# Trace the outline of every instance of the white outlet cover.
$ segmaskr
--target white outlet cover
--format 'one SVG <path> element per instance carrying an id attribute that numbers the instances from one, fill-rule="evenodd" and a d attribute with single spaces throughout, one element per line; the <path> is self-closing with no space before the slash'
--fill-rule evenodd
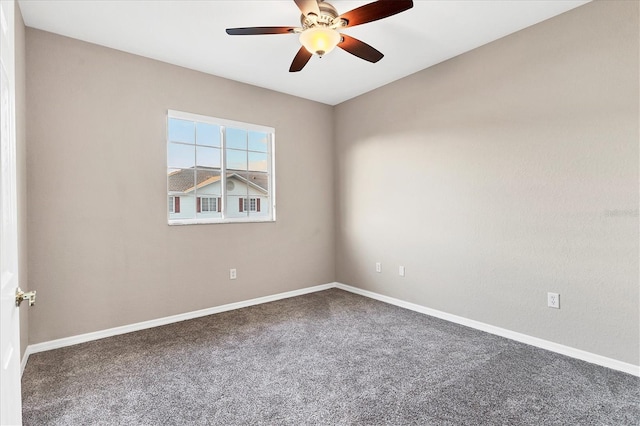
<path id="1" fill-rule="evenodd" d="M 399 266 L 399 275 L 403 277 L 405 276 L 405 267 L 403 266 Z"/>
<path id="2" fill-rule="evenodd" d="M 558 309 L 560 308 L 560 295 L 556 293 L 552 293 L 550 292 L 546 295 L 548 295 L 548 307 Z"/>

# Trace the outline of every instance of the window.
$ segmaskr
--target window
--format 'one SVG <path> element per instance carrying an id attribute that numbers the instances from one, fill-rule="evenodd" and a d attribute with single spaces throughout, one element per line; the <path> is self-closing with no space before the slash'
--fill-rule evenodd
<path id="1" fill-rule="evenodd" d="M 218 206 L 219 206 L 218 202 L 219 198 L 209 197 L 200 197 L 198 201 L 198 212 L 218 212 Z"/>
<path id="2" fill-rule="evenodd" d="M 170 110 L 168 114 L 167 145 L 168 224 L 183 224 L 275 221 L 274 155 L 274 144 L 275 132 L 273 128 L 245 123 L 237 122 Z"/>
<path id="3" fill-rule="evenodd" d="M 261 199 L 259 198 L 245 198 L 239 200 L 239 210 L 241 211 L 260 212 Z"/>

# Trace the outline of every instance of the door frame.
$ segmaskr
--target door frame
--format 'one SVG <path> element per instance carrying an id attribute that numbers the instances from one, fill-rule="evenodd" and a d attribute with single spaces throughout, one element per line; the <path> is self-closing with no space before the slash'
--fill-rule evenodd
<path id="1" fill-rule="evenodd" d="M 15 0 L 0 0 L 0 157 L 0 319 L 0 339 L 1 343 L 0 358 L 0 379 L 1 401 L 0 424 L 22 425 L 21 384 L 20 314 L 15 302 L 15 296 L 19 283 L 17 204 L 16 115 L 15 94 L 16 90 L 15 73 L 15 21 L 16 5 Z"/>

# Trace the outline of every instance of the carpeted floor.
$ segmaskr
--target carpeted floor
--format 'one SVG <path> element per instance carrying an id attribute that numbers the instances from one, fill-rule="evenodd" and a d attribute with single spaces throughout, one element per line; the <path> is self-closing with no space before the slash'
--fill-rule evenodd
<path id="1" fill-rule="evenodd" d="M 25 425 L 257 425 L 424 424 L 443 425 L 499 424 L 504 425 L 638 425 L 640 417 L 640 378 L 583 362 L 336 289 L 334 289 L 32 355 L 23 376 L 23 420 Z"/>

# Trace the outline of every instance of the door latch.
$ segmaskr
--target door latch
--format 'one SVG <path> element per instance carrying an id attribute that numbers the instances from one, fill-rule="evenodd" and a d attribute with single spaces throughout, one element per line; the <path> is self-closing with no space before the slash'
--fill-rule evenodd
<path id="1" fill-rule="evenodd" d="M 23 291 L 18 287 L 16 291 L 16 306 L 19 307 L 23 300 L 28 300 L 29 304 L 29 306 L 35 306 L 36 291 L 25 292 Z"/>

